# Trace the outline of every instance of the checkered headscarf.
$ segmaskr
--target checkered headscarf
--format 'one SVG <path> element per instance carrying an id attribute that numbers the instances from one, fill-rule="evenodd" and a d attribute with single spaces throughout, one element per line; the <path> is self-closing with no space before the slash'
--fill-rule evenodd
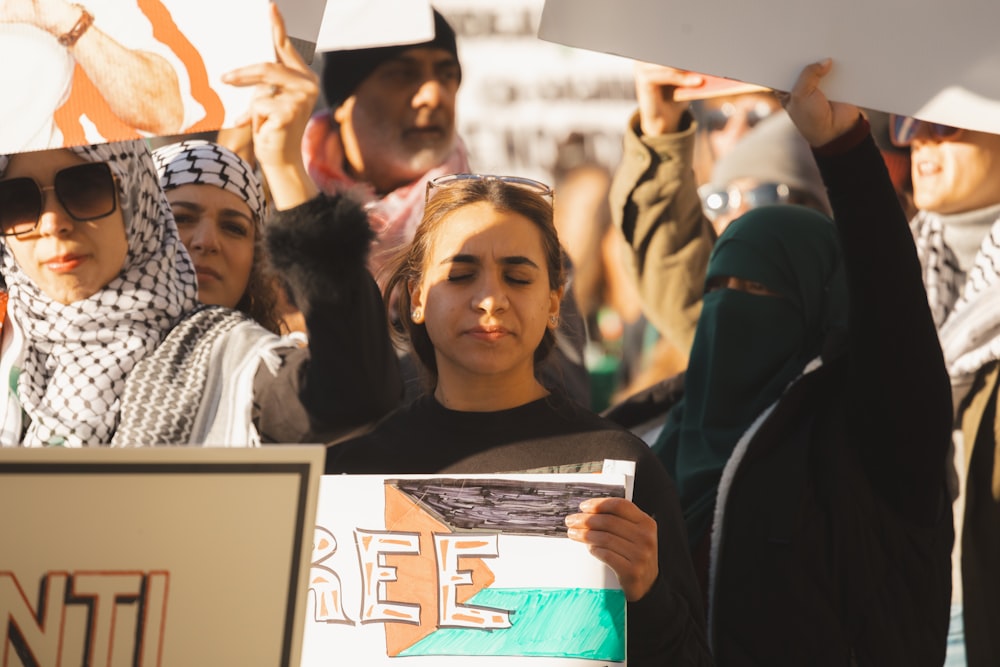
<path id="1" fill-rule="evenodd" d="M 265 212 L 265 200 L 261 182 L 247 162 L 230 150 L 218 144 L 201 140 L 189 140 L 165 146 L 154 151 L 153 155 L 162 188 L 166 191 L 188 184 L 212 185 L 236 195 L 246 202 L 255 215 L 258 227 L 262 224 Z"/>
<path id="2" fill-rule="evenodd" d="M 107 162 L 117 180 L 119 201 L 128 243 L 127 255 L 120 273 L 92 296 L 67 305 L 52 300 L 20 269 L 7 243 L 0 242 L 0 264 L 9 289 L 9 314 L 25 334 L 22 348 L 3 351 L 17 356 L 18 375 L 16 395 L 28 421 L 22 423 L 21 410 L 6 409 L 2 426 L 2 444 L 46 445 L 53 444 L 76 446 L 108 443 L 117 425 L 125 378 L 137 362 L 153 350 L 176 323 L 197 305 L 197 279 L 189 257 L 179 240 L 175 223 L 158 181 L 149 151 L 143 140 L 67 148 L 87 162 Z M 0 178 L 10 162 L 8 157 L 0 155 Z"/>

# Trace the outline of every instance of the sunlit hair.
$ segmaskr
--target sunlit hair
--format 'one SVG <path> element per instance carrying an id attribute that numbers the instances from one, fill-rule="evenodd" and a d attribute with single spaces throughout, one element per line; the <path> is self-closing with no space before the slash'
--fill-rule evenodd
<path id="1" fill-rule="evenodd" d="M 280 334 L 282 321 L 278 311 L 278 284 L 277 279 L 267 260 L 261 224 L 255 220 L 254 231 L 254 248 L 251 268 L 246 288 L 235 309 L 247 314 L 263 327 L 273 333 Z"/>
<path id="2" fill-rule="evenodd" d="M 496 210 L 520 215 L 532 222 L 540 231 L 550 290 L 557 290 L 565 284 L 565 273 L 559 241 L 553 222 L 552 205 L 547 197 L 540 192 L 496 179 L 480 178 L 455 181 L 431 191 L 423 216 L 411 243 L 393 255 L 384 268 L 385 281 L 383 291 L 394 340 L 401 346 L 410 345 L 428 374 L 430 387 L 436 386 L 437 370 L 434 348 L 424 324 L 414 323 L 411 318 L 410 286 L 419 284 L 423 280 L 426 258 L 430 255 L 432 245 L 439 236 L 448 233 L 448 217 L 463 207 L 483 202 L 490 204 Z M 547 328 L 534 354 L 534 362 L 536 366 L 550 353 L 556 342 L 551 329 Z"/>

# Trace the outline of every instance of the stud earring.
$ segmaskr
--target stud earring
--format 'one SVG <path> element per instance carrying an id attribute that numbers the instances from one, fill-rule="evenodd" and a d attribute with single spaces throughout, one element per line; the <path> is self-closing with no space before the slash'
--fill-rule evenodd
<path id="1" fill-rule="evenodd" d="M 554 315 L 549 317 L 549 322 L 552 327 L 554 327 L 558 326 L 559 321 L 557 316 L 554 316 Z"/>
<path id="2" fill-rule="evenodd" d="M 423 317 L 423 313 L 421 308 L 418 307 L 413 309 L 411 313 L 411 317 L 412 321 L 416 323 L 420 323 Z"/>

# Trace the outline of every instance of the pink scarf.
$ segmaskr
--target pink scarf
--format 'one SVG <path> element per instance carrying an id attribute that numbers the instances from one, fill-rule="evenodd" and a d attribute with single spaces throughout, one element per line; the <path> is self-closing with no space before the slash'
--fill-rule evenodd
<path id="1" fill-rule="evenodd" d="M 310 120 L 303 137 L 302 148 L 308 172 L 320 189 L 327 194 L 339 193 L 346 194 L 365 204 L 370 223 L 377 236 L 369 260 L 369 270 L 377 277 L 386 260 L 394 251 L 410 242 L 422 216 L 427 181 L 445 174 L 469 172 L 470 168 L 466 149 L 460 138 L 456 137 L 455 146 L 444 163 L 426 172 L 418 179 L 379 198 L 370 184 L 353 180 L 343 169 L 344 157 L 343 148 L 337 127 L 331 120 L 329 110 L 315 114 Z"/>

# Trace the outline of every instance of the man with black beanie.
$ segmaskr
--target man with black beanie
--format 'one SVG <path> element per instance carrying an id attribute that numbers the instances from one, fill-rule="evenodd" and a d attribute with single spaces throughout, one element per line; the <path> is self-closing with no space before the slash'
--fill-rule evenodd
<path id="1" fill-rule="evenodd" d="M 455 33 L 443 16 L 434 10 L 435 35 L 430 41 L 416 44 L 325 52 L 321 85 L 329 109 L 314 115 L 305 133 L 304 150 L 308 171 L 324 192 L 349 192 L 368 203 L 371 223 L 378 236 L 369 264 L 376 275 L 390 250 L 410 240 L 422 214 L 426 181 L 442 174 L 470 171 L 465 149 L 456 132 L 455 105 L 461 76 Z"/>

